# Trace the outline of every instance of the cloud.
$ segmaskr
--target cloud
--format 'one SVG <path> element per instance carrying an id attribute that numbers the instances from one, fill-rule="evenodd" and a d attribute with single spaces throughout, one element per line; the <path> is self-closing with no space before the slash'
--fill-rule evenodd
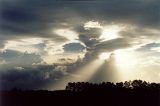
<path id="1" fill-rule="evenodd" d="M 158 50 L 159 46 L 160 48 L 160 43 L 158 43 L 152 42 L 154 43 L 150 43 L 140 47 L 140 48 L 136 50 L 138 51 L 143 51 L 148 52 L 152 50 L 156 50 L 154 51 Z"/>
<path id="2" fill-rule="evenodd" d="M 30 39 L 25 39 L 11 40 L 6 41 L 5 45 L 4 50 L 13 50 L 18 51 L 24 53 L 22 52 L 35 53 L 40 53 L 43 48 L 44 50 L 45 45 L 43 41 L 43 39 L 37 38 L 28 38 Z"/>
<path id="3" fill-rule="evenodd" d="M 30 37 L 40 37 L 49 39 L 53 42 L 52 44 L 56 42 L 57 44 L 66 42 L 69 40 L 79 39 L 82 42 L 89 48 L 94 46 L 100 42 L 99 36 L 102 36 L 101 31 L 102 26 L 110 24 L 115 24 L 133 25 L 141 29 L 150 28 L 155 30 L 159 28 L 160 24 L 158 20 L 159 18 L 159 4 L 160 4 L 158 0 L 147 1 L 141 0 L 137 1 L 131 1 L 125 0 L 119 1 L 115 0 L 111 1 L 104 1 L 100 2 L 96 1 L 92 2 L 76 1 L 77 2 L 67 1 L 60 2 L 56 1 L 50 1 L 48 0 L 44 2 L 35 0 L 33 1 L 24 0 L 20 1 L 17 0 L 15 5 L 12 1 L 8 0 L 2 2 L 2 16 L 1 29 L 1 34 L 0 38 L 5 40 Z M 133 34 L 133 30 L 129 30 L 121 32 L 122 37 L 128 37 L 128 39 L 132 37 L 138 37 L 137 34 L 141 35 L 144 32 L 138 32 L 137 28 Z M 10 17 L 13 13 L 14 17 Z M 88 28 L 88 30 L 85 29 Z M 59 45 L 62 46 L 62 44 Z"/>
<path id="4" fill-rule="evenodd" d="M 158 28 L 160 23 L 158 20 L 159 20 L 159 4 L 160 4 L 158 0 L 154 0 L 147 2 L 143 0 L 130 1 L 126 0 L 119 1 L 115 0 L 111 1 L 96 2 L 84 2 L 76 1 L 78 2 L 67 1 L 62 2 L 50 1 L 48 0 L 44 2 L 35 0 L 34 1 L 22 0 L 21 2 L 19 1 L 14 1 L 17 3 L 13 5 L 12 1 L 4 1 L 2 2 L 2 6 L 3 8 L 1 10 L 2 12 L 1 33 L 7 35 L 14 36 L 12 35 L 18 36 L 16 35 L 22 36 L 20 35 L 26 36 L 24 35 L 34 36 L 51 37 L 52 35 L 52 30 L 54 27 L 65 26 L 59 23 L 69 23 L 74 26 L 75 25 L 82 23 L 84 23 L 89 20 L 98 20 L 103 21 L 107 20 L 109 22 L 125 23 L 132 24 L 145 27 Z M 95 21 L 94 24 L 95 26 Z"/>
<path id="5" fill-rule="evenodd" d="M 130 42 L 126 42 L 128 41 L 124 38 L 116 38 L 118 39 L 108 40 L 110 41 L 105 41 L 95 46 L 96 47 L 96 51 L 101 52 L 106 52 L 109 51 L 107 52 L 113 51 L 119 49 L 121 49 L 126 48 L 132 46 L 128 43 Z"/>
<path id="6" fill-rule="evenodd" d="M 15 67 L 16 70 L 23 70 L 25 68 L 21 67 Z"/>
<path id="7" fill-rule="evenodd" d="M 47 72 L 50 72 L 46 70 L 46 71 L 36 68 L 29 68 L 27 69 L 20 70 L 18 69 L 14 69 L 5 71 L 1 71 L 0 74 L 1 72 L 1 89 L 11 89 L 17 87 L 15 88 L 24 89 L 43 89 L 43 86 L 45 89 L 46 84 L 50 83 L 49 82 L 49 79 L 47 77 Z M 51 79 L 54 80 L 54 77 Z M 52 71 L 51 69 L 50 71 Z"/>
<path id="8" fill-rule="evenodd" d="M 62 36 L 68 39 L 69 40 L 73 40 L 78 39 L 78 34 L 75 32 L 69 29 L 58 29 L 54 31 L 54 33 L 60 36 Z"/>
<path id="9" fill-rule="evenodd" d="M 32 53 L 31 54 L 26 52 L 24 53 L 22 53 L 17 51 L 9 50 L 5 50 L 7 51 L 0 52 L 0 58 L 4 60 L 5 62 L 6 63 L 0 66 L 0 71 L 14 68 L 15 67 L 25 67 L 30 66 L 34 63 L 40 63 L 42 60 L 40 55 Z"/>
<path id="10" fill-rule="evenodd" d="M 160 66 L 159 61 L 159 57 L 160 59 L 159 54 L 160 56 L 159 49 L 160 44 L 157 42 L 158 43 L 153 42 L 151 43 L 146 44 L 142 46 L 141 46 L 135 50 L 140 56 L 138 57 L 141 62 L 141 66 L 144 67 L 152 67 L 154 71 L 155 70 L 156 71 L 155 65 L 156 67 Z M 146 58 L 141 58 L 141 57 L 145 57 Z"/>
<path id="11" fill-rule="evenodd" d="M 0 86 L 0 89 L 12 89 L 16 87 L 16 88 L 23 89 L 48 89 L 48 86 L 52 85 L 53 87 L 56 84 L 59 79 L 63 78 L 70 73 L 69 72 L 67 69 L 70 67 L 71 69 L 70 65 L 74 63 L 67 64 L 69 63 L 64 63 L 62 64 L 55 64 L 51 65 L 43 64 L 35 64 L 29 67 L 18 67 L 3 71 L 0 71 L 1 76 L 0 77 L 1 80 L 0 81 L 2 86 Z"/>
<path id="12" fill-rule="evenodd" d="M 85 30 L 90 30 L 92 28 L 101 28 L 101 26 L 99 22 L 97 21 L 89 21 L 85 23 L 84 26 Z"/>
<path id="13" fill-rule="evenodd" d="M 2 51 L 4 47 L 5 43 L 5 41 L 1 40 L 0 41 L 0 51 Z"/>

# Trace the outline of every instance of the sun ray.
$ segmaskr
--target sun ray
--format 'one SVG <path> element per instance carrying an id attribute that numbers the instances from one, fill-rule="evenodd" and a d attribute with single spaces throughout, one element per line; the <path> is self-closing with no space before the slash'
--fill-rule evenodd
<path id="1" fill-rule="evenodd" d="M 100 67 L 103 62 L 104 61 L 100 61 L 97 59 L 93 61 L 87 64 L 87 65 L 80 68 L 76 70 L 75 69 L 73 73 L 71 73 L 65 77 L 57 81 L 56 85 L 47 87 L 51 90 L 64 89 L 68 82 L 76 82 L 80 81 L 80 82 L 84 81 L 88 81 L 94 74 L 95 72 L 96 74 L 97 69 Z"/>

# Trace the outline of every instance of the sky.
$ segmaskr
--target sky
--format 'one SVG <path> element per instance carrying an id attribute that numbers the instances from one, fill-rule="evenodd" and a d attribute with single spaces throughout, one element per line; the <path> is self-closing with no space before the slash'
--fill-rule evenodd
<path id="1" fill-rule="evenodd" d="M 45 89 L 49 90 L 64 89 L 68 82 L 87 81 L 95 83 L 99 83 L 105 81 L 117 82 L 138 79 L 145 80 L 149 82 L 155 82 L 160 83 L 160 14 L 160 0 L 0 0 L 0 89 L 4 89 L 6 90 L 15 88 L 24 89 Z"/>

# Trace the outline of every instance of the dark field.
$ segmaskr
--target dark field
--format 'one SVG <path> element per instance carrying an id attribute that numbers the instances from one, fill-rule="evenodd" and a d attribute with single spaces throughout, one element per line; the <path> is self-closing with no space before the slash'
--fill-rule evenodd
<path id="1" fill-rule="evenodd" d="M 160 106 L 160 85 L 155 83 L 149 84 L 145 84 L 141 83 L 140 85 L 135 85 L 127 88 L 127 85 L 124 86 L 124 83 L 119 83 L 115 84 L 108 82 L 107 83 L 95 84 L 80 82 L 78 83 L 70 83 L 66 86 L 66 90 L 56 91 L 50 91 L 40 90 L 36 91 L 30 90 L 23 91 L 15 89 L 11 91 L 1 91 L 1 106 Z"/>

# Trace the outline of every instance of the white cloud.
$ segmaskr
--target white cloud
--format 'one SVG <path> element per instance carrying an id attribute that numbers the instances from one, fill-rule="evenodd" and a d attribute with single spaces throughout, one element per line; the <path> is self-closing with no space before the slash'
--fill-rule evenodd
<path id="1" fill-rule="evenodd" d="M 41 51 L 37 48 L 33 46 L 37 44 L 43 43 L 43 39 L 39 38 L 27 38 L 25 39 L 12 40 L 8 40 L 6 43 L 4 48 L 2 49 L 5 50 L 13 50 L 21 52 L 35 53 L 39 53 Z"/>
<path id="2" fill-rule="evenodd" d="M 63 28 L 59 29 L 55 29 L 53 32 L 58 35 L 61 36 L 62 36 L 68 39 L 69 40 L 73 40 L 78 39 L 78 33 L 68 28 L 62 29 Z"/>
<path id="3" fill-rule="evenodd" d="M 23 70 L 25 68 L 21 67 L 15 67 L 16 70 Z"/>
<path id="4" fill-rule="evenodd" d="M 154 51 L 160 52 L 160 47 L 155 47 L 153 48 L 150 49 Z"/>
<path id="5" fill-rule="evenodd" d="M 52 55 L 59 54 L 63 53 L 64 51 L 62 47 L 63 43 L 60 43 L 58 44 L 53 41 L 49 40 L 48 40 L 45 42 L 46 46 L 44 50 L 46 51 L 48 55 Z"/>
<path id="6" fill-rule="evenodd" d="M 85 23 L 84 24 L 84 29 L 87 30 L 91 29 L 92 28 L 102 28 L 102 27 L 98 21 L 89 21 Z"/>

